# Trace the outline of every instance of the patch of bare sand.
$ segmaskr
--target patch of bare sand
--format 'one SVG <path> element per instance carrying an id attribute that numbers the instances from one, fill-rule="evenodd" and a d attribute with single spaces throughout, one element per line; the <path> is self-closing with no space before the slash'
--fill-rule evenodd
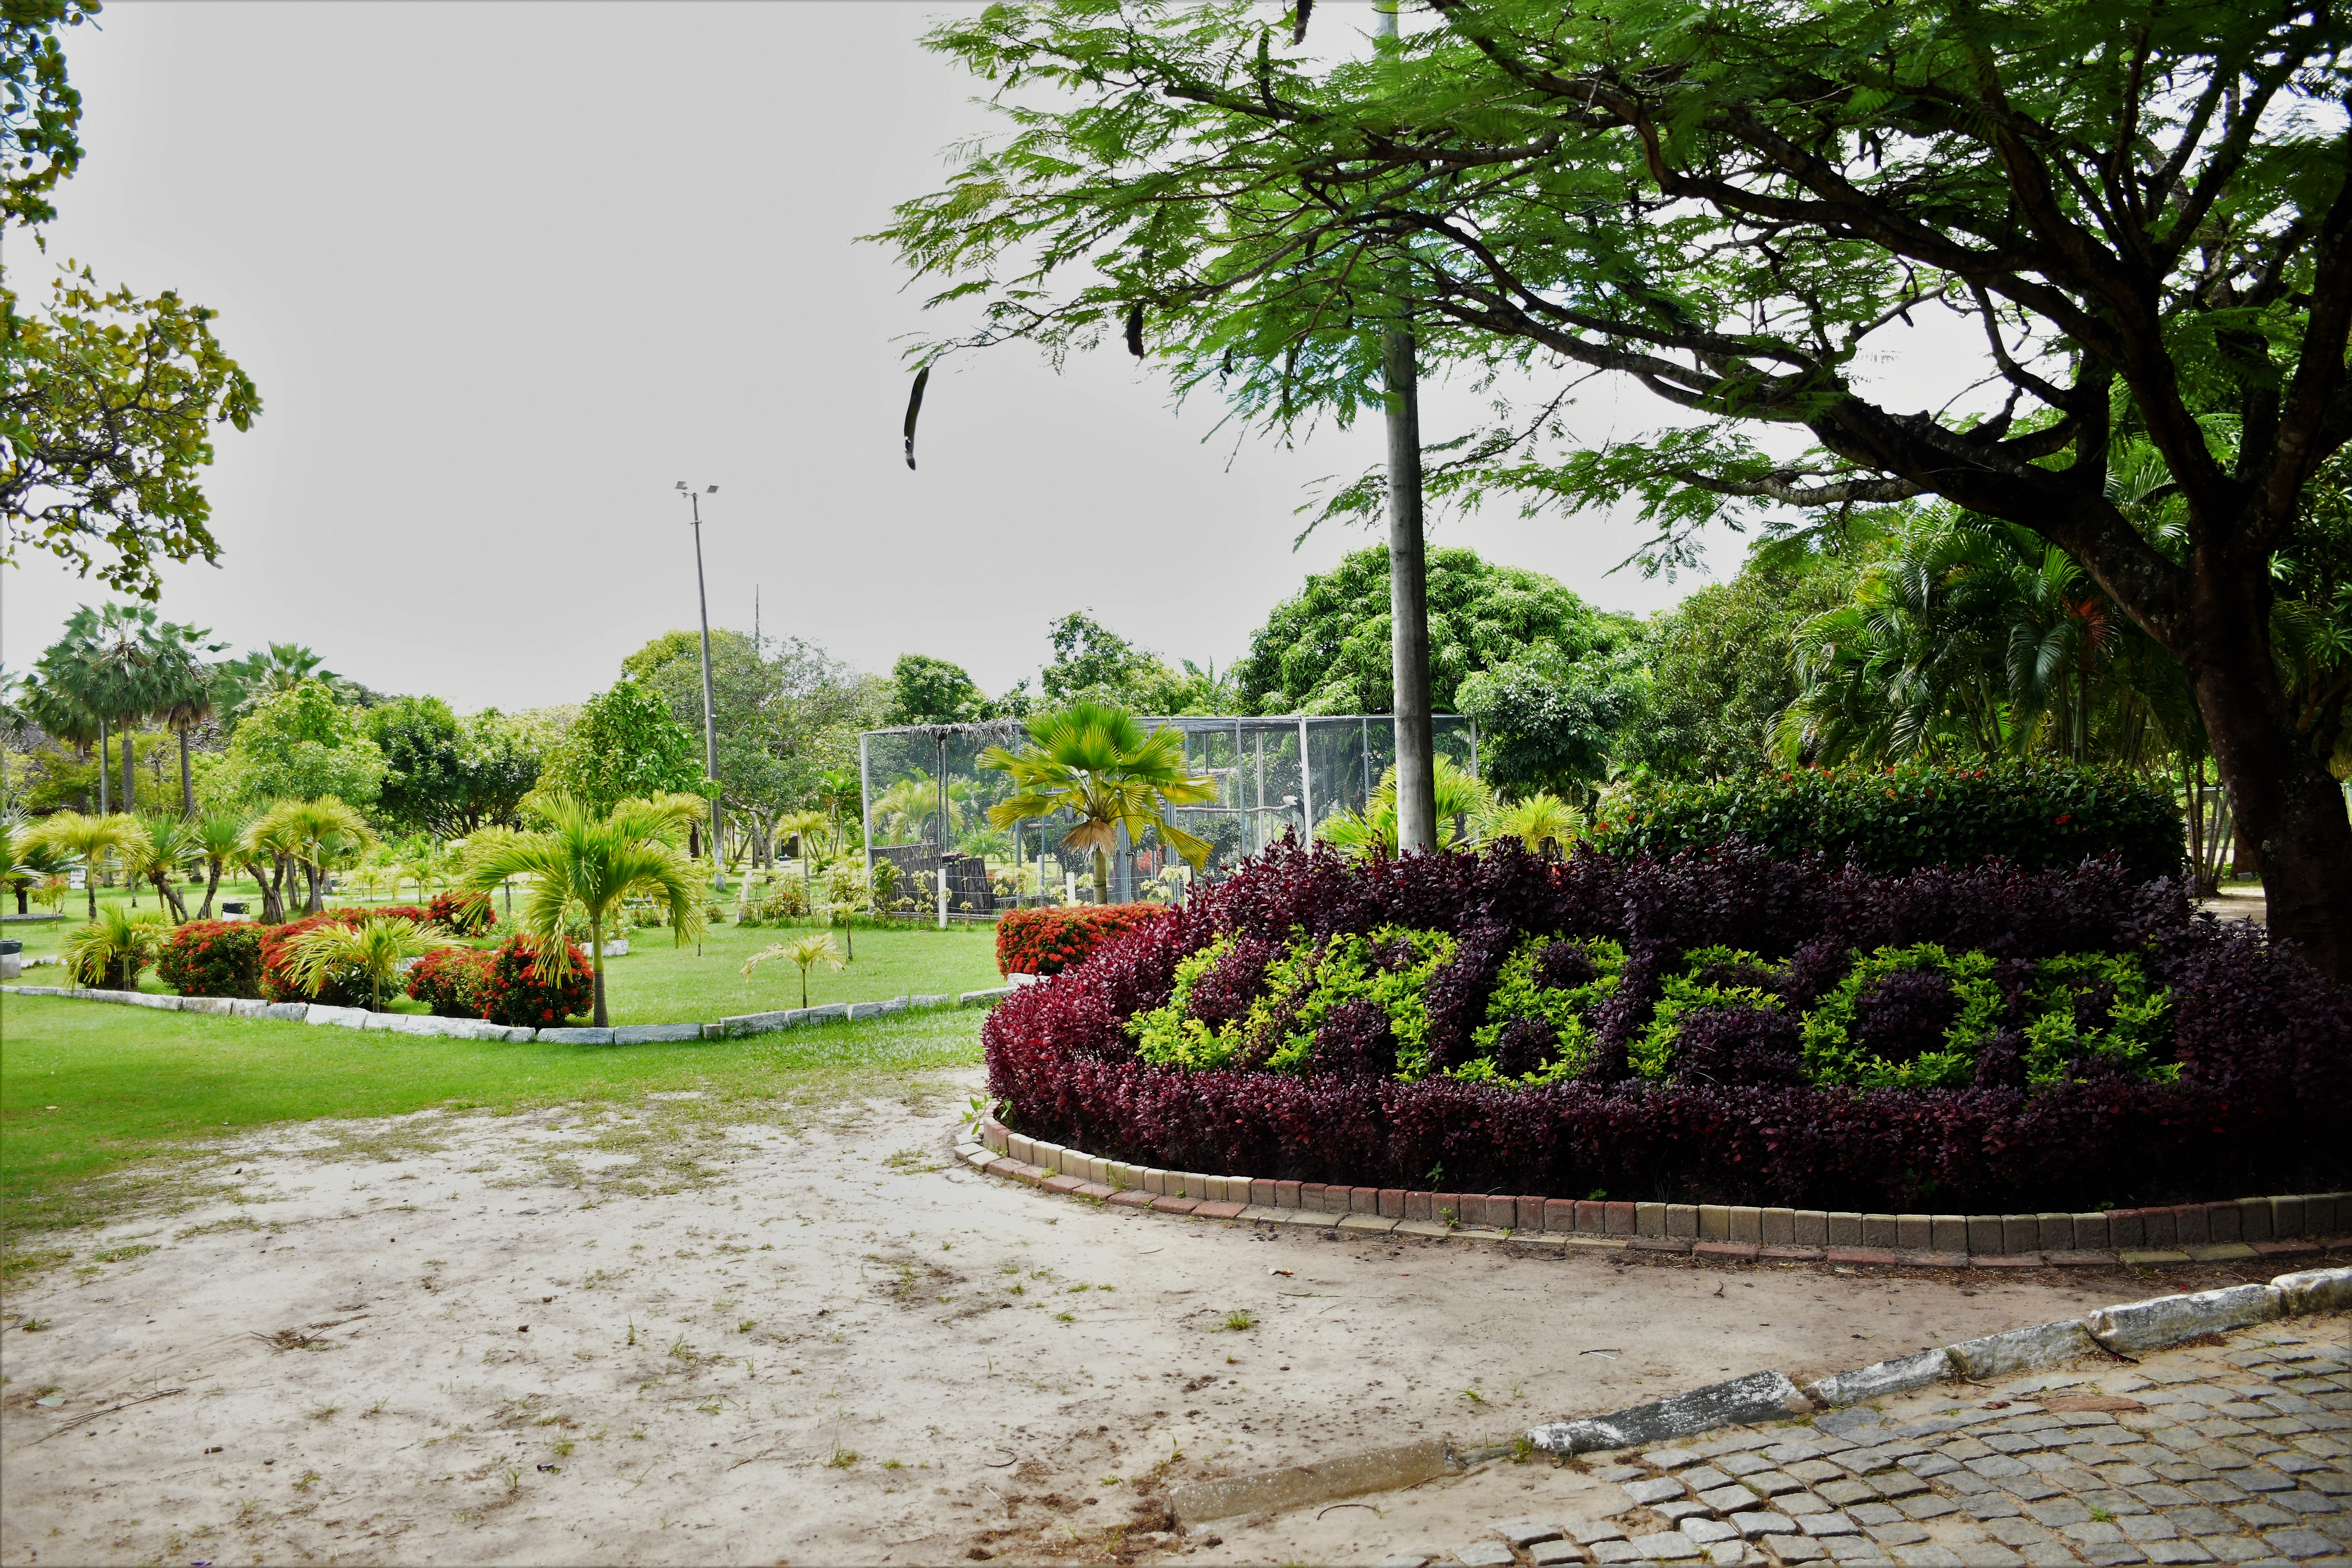
<path id="1" fill-rule="evenodd" d="M 1803 1376 L 2083 1309 L 2104 1287 L 2059 1278 L 1887 1279 L 1801 1268 L 1699 1269 L 1446 1243 L 1334 1240 L 1094 1208 L 972 1174 L 949 1158 L 954 1116 L 877 1102 L 834 1125 L 657 1125 L 604 1110 L 315 1124 L 245 1142 L 221 1201 L 170 1219 L 115 1226 L 97 1246 L 114 1260 L 39 1281 L 12 1300 L 6 1365 L 0 1402 L 0 1559 L 9 1563 L 212 1562 L 776 1563 L 1103 1561 L 1170 1548 L 1155 1489 L 1174 1479 L 1289 1464 L 1433 1435 L 1501 1440 L 1538 1420 L 1604 1411 L 1760 1366 Z M 1410 1494 L 1413 1532 L 1467 1539 L 1523 1486 L 1554 1505 L 1575 1471 L 1500 1465 Z M 1381 1555 L 1400 1521 L 1347 1508 L 1250 1530 L 1253 1561 L 1312 1544 L 1318 1563 Z"/>

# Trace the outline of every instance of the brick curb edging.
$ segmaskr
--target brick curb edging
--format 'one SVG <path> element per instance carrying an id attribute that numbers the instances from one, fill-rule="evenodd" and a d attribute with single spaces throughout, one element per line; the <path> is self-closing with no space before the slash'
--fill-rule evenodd
<path id="1" fill-rule="evenodd" d="M 1007 987 L 946 994 L 901 996 L 879 1002 L 845 1004 L 722 1018 L 717 1022 L 587 1027 L 533 1027 L 499 1026 L 485 1020 L 377 1012 L 311 1003 L 270 1003 L 262 1000 L 0 984 L 0 994 L 50 997 L 238 1017 L 298 1022 L 417 1036 L 520 1042 L 533 1041 L 593 1045 L 620 1045 L 735 1038 L 834 1021 L 859 1021 L 919 1009 L 992 1005 L 1011 993 Z"/>
<path id="2" fill-rule="evenodd" d="M 1638 1248 L 1735 1259 L 1980 1268 L 2242 1261 L 2316 1255 L 2320 1240 L 2352 1229 L 2352 1193 L 2246 1198 L 2228 1203 L 2076 1214 L 1967 1215 L 1882 1215 L 1754 1206 L 1587 1201 L 1384 1189 L 1171 1172 L 1109 1160 L 1013 1132 L 990 1111 L 958 1150 L 973 1167 L 1047 1188 L 1159 1212 L 1423 1236 L 1462 1236 L 1548 1245 Z"/>

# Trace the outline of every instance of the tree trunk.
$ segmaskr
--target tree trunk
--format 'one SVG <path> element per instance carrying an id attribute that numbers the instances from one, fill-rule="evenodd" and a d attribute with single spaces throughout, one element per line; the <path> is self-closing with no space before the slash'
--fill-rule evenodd
<path id="1" fill-rule="evenodd" d="M 133 733 L 127 724 L 121 735 L 122 763 L 122 809 L 126 814 L 134 811 L 134 754 Z"/>
<path id="2" fill-rule="evenodd" d="M 183 787 L 184 817 L 193 819 L 196 814 L 193 796 L 192 777 L 187 731 L 183 727 L 178 732 L 178 743 Z"/>
<path id="3" fill-rule="evenodd" d="M 85 889 L 88 899 L 89 919 L 94 922 L 98 917 L 96 893 L 98 886 L 97 867 L 96 862 L 102 858 L 104 853 L 102 849 L 86 858 L 85 873 Z"/>
<path id="4" fill-rule="evenodd" d="M 208 878 L 203 904 L 197 919 L 209 920 L 212 915 L 212 908 L 215 892 L 221 877 L 222 866 L 220 861 L 215 860 L 208 863 Z"/>
<path id="5" fill-rule="evenodd" d="M 100 732 L 98 749 L 98 764 L 99 816 L 110 816 L 108 743 L 109 727 L 102 716 L 100 721 Z"/>
<path id="6" fill-rule="evenodd" d="M 2220 778 L 2229 792 L 2242 844 L 2250 846 L 2265 890 L 2267 927 L 2272 937 L 2294 942 L 2314 967 L 2339 981 L 2352 978 L 2352 830 L 2340 785 L 2312 755 L 2291 721 L 2260 616 L 2222 614 L 2200 604 L 2200 619 L 2227 632 L 2198 639 L 2181 653 L 2207 726 Z"/>
<path id="7" fill-rule="evenodd" d="M 590 915 L 592 949 L 593 992 L 593 995 L 592 1023 L 594 1027 L 602 1028 L 609 1026 L 605 994 L 604 958 L 601 932 L 601 917 L 592 909 Z"/>
<path id="8" fill-rule="evenodd" d="M 1436 843 L 1433 762 L 1421 462 L 1414 334 L 1409 325 L 1387 331 L 1382 343 L 1387 410 L 1393 721 L 1396 753 L 1398 846 L 1400 853 L 1432 850 Z"/>
<path id="9" fill-rule="evenodd" d="M 1092 851 L 1093 879 L 1097 897 L 1097 907 L 1106 907 L 1109 902 L 1108 890 L 1108 862 L 1107 854 L 1098 847 Z"/>
<path id="10" fill-rule="evenodd" d="M 173 924 L 185 924 L 187 917 L 184 903 L 177 892 L 170 884 L 170 876 L 168 868 L 153 870 L 150 876 L 159 894 L 159 900 L 170 910 Z"/>

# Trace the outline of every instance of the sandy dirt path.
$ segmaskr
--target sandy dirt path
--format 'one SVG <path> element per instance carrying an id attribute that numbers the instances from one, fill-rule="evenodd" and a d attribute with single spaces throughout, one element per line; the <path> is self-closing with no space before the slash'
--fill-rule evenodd
<path id="1" fill-rule="evenodd" d="M 199 1207 L 110 1227 L 82 1272 L 58 1270 L 10 1299 L 0 1408 L 0 1562 L 799 1563 L 1103 1561 L 1167 1551 L 1222 1561 L 1220 1551 L 1160 1534 L 1157 1488 L 1175 1479 L 1298 1462 L 1436 1434 L 1501 1440 L 1538 1420 L 1599 1412 L 1764 1366 L 1802 1376 L 2082 1309 L 2118 1284 L 2059 1277 L 1888 1279 L 1801 1267 L 1717 1268 L 1533 1254 L 1465 1243 L 1328 1239 L 1101 1209 L 978 1176 L 952 1162 L 953 1113 L 874 1102 L 803 1127 L 691 1121 L 688 1105 L 314 1124 L 243 1141 Z M 1366 1552 L 1396 1536 L 1365 1510 L 1299 1522 L 1323 1562 L 1356 1550 L 1329 1527 L 1360 1519 Z M 1286 1531 L 1258 1521 L 1251 1560 L 1282 1561 Z M 1415 1528 L 1452 1529 L 1441 1487 Z M 1481 1485 L 1464 1520 L 1484 1527 L 1494 1486 Z"/>

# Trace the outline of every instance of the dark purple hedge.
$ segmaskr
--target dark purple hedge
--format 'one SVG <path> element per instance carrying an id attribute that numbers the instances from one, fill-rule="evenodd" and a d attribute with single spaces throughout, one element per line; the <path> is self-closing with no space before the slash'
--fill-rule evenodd
<path id="1" fill-rule="evenodd" d="M 1277 848 L 1051 983 L 1014 994 L 983 1026 L 991 1085 L 1013 1126 L 1076 1148 L 1165 1168 L 1361 1184 L 1616 1199 L 1756 1203 L 1864 1210 L 2074 1210 L 2344 1186 L 2352 1163 L 2352 997 L 2254 929 L 2193 916 L 2179 883 L 2135 880 L 2112 860 L 2030 872 L 1999 861 L 1881 877 L 1816 857 L 1781 862 L 1736 844 L 1670 856 L 1538 858 L 1509 844 L 1491 853 L 1353 863 L 1322 848 Z M 1166 1002 L 1179 959 L 1227 931 L 1275 941 L 1369 930 L 1389 922 L 1454 931 L 1462 951 L 1429 984 L 1433 1032 L 1473 1026 L 1516 932 L 1614 937 L 1649 973 L 1663 974 L 1683 949 L 1720 943 L 1819 967 L 1832 984 L 1848 949 L 1934 942 L 2024 961 L 2067 952 L 2137 951 L 2174 994 L 2176 1085 L 2095 1078 L 2029 1093 L 2003 1082 L 2003 1054 L 1989 1048 L 1975 1089 L 1854 1091 L 1783 1082 L 1788 1045 L 1767 1027 L 1726 1023 L 1679 1082 L 1657 1087 L 1624 1079 L 1622 1045 L 1645 1020 L 1656 984 L 1626 984 L 1600 1061 L 1583 1080 L 1538 1089 L 1382 1079 L 1339 1028 L 1309 1074 L 1165 1071 L 1138 1062 L 1120 1026 L 1129 1015 Z"/>

